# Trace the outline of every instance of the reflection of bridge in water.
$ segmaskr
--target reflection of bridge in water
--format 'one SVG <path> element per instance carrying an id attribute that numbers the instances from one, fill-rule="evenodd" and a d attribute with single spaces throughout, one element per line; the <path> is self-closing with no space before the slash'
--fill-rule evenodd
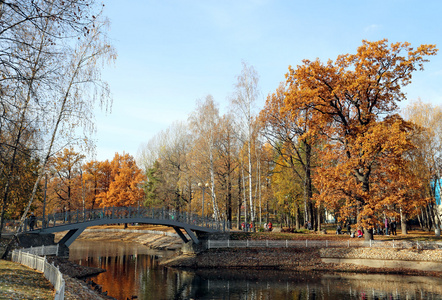
<path id="1" fill-rule="evenodd" d="M 194 243 L 199 244 L 198 234 L 205 233 L 211 233 L 228 231 L 229 227 L 226 221 L 218 221 L 193 214 L 181 213 L 164 209 L 151 209 L 140 207 L 112 207 L 99 209 L 82 211 L 78 210 L 69 212 L 52 214 L 48 215 L 43 218 L 37 218 L 38 223 L 42 224 L 40 228 L 32 231 L 29 230 L 29 226 L 25 224 L 25 232 L 37 233 L 42 234 L 68 231 L 64 237 L 58 242 L 69 247 L 76 238 L 88 227 L 100 225 L 117 224 L 146 224 L 161 225 L 173 227 L 176 232 L 185 243 L 189 242 L 188 236 Z M 186 234 L 182 233 L 183 228 Z"/>

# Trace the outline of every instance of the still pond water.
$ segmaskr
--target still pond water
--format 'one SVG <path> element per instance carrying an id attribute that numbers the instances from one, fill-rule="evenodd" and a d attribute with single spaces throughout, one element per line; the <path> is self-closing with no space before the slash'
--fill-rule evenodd
<path id="1" fill-rule="evenodd" d="M 129 243 L 85 241 L 77 240 L 70 246 L 70 259 L 80 265 L 103 268 L 108 271 L 92 278 L 94 282 L 102 286 L 104 291 L 108 291 L 109 295 L 121 300 L 134 298 L 139 299 L 227 299 L 235 300 L 274 299 L 322 299 L 326 300 L 361 299 L 442 299 L 442 279 L 411 276 L 379 275 L 350 274 L 334 275 L 327 274 L 314 276 L 296 274 L 292 272 L 274 271 L 248 271 L 244 270 L 232 271 L 219 270 L 193 271 L 172 270 L 158 265 L 158 258 L 172 254 L 172 252 L 151 250 L 142 245 Z"/>

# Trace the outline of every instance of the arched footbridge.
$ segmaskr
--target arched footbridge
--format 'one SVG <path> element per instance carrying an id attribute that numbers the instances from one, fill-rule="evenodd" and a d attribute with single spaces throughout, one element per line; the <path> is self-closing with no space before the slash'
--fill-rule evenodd
<path id="1" fill-rule="evenodd" d="M 44 234 L 67 231 L 66 235 L 58 242 L 69 247 L 72 243 L 86 228 L 99 225 L 120 224 L 145 224 L 162 225 L 172 227 L 185 243 L 189 242 L 189 237 L 194 243 L 199 244 L 198 235 L 201 233 L 212 233 L 229 231 L 229 227 L 226 221 L 217 221 L 207 218 L 203 218 L 195 214 L 181 213 L 164 209 L 150 209 L 139 207 L 112 207 L 93 210 L 75 211 L 47 215 L 43 218 L 37 218 L 37 229 L 31 231 L 28 225 L 28 219 L 25 224 L 23 232 Z"/>

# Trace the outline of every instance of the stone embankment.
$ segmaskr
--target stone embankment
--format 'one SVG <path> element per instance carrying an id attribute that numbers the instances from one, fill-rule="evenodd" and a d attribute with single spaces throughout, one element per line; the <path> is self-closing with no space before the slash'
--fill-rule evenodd
<path id="1" fill-rule="evenodd" d="M 421 275 L 442 277 L 442 250 L 405 250 L 378 248 L 329 248 L 325 249 L 313 248 L 304 248 L 300 249 L 292 248 L 257 248 L 253 249 L 247 248 L 240 249 L 219 249 L 206 251 L 192 255 L 177 255 L 161 262 L 165 266 L 197 269 L 208 268 L 219 268 L 242 269 L 246 268 L 261 269 L 288 270 L 302 272 L 344 272 Z"/>
<path id="2" fill-rule="evenodd" d="M 168 231 L 152 230 L 141 230 L 119 229 L 94 229 L 87 229 L 77 238 L 80 240 L 99 240 L 112 241 L 135 242 L 146 246 L 153 249 L 164 250 L 178 250 L 182 248 L 183 243 L 176 233 Z M 64 234 L 57 234 L 56 238 L 60 239 Z"/>
<path id="3" fill-rule="evenodd" d="M 406 249 L 378 248 L 325 248 L 320 250 L 320 254 L 321 258 L 324 263 L 347 264 L 351 264 L 375 268 L 409 269 L 419 271 L 438 272 L 442 272 L 442 250 L 428 250 Z"/>

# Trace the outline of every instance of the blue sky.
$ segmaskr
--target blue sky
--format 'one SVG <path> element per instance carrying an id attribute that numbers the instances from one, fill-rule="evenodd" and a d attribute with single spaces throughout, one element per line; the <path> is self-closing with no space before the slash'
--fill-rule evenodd
<path id="1" fill-rule="evenodd" d="M 114 101 L 111 114 L 105 115 L 97 110 L 97 133 L 93 138 L 97 141 L 97 160 L 112 159 L 115 153 L 127 153 L 136 156 L 140 146 L 178 120 L 185 120 L 195 108 L 196 101 L 211 93 L 223 113 L 229 102 L 237 76 L 241 71 L 243 61 L 254 66 L 260 77 L 261 96 L 257 104 L 261 109 L 267 95 L 275 90 L 284 77 L 289 65 L 295 66 L 301 64 L 303 59 L 335 59 L 339 54 L 354 53 L 363 39 L 373 41 L 386 38 L 391 42 L 410 42 L 415 48 L 421 44 L 434 44 L 442 48 L 442 1 L 379 0 L 363 1 L 345 0 L 341 1 L 319 0 L 304 1 L 238 0 L 202 0 L 198 1 L 176 0 L 133 0 L 129 1 L 105 0 L 105 13 L 111 23 L 109 36 L 118 53 L 116 65 L 104 68 L 102 76 L 110 85 Z M 425 65 L 425 71 L 415 73 L 412 84 L 405 89 L 409 100 L 420 98 L 435 105 L 442 105 L 442 52 Z"/>

